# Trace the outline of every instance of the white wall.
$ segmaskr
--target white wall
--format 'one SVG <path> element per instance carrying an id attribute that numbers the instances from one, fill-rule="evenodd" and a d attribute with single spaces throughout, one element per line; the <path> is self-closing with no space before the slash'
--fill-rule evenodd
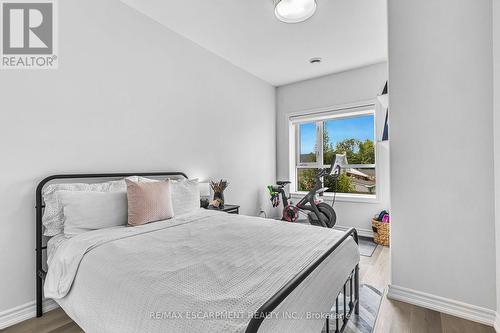
<path id="1" fill-rule="evenodd" d="M 495 165 L 495 204 L 496 236 L 496 267 L 497 271 L 496 276 L 497 302 L 497 313 L 500 313 L 500 0 L 493 0 L 493 31 L 494 63 L 494 133 Z M 500 315 L 498 315 L 498 325 L 497 330 L 500 330 Z"/>
<path id="2" fill-rule="evenodd" d="M 387 79 L 387 63 L 382 63 L 347 71 L 283 86 L 277 88 L 277 179 L 289 179 L 289 117 L 291 113 L 367 101 L 374 100 L 381 91 Z M 388 183 L 388 174 L 387 165 L 383 162 L 377 166 L 387 173 L 381 172 L 377 182 L 380 192 L 379 201 L 375 203 L 343 202 L 338 201 L 334 204 L 338 216 L 337 224 L 341 226 L 354 227 L 366 230 L 371 230 L 371 217 L 382 210 L 389 208 Z M 380 154 L 389 155 L 381 149 Z M 378 117 L 385 117 L 385 111 L 384 114 Z M 380 157 L 380 161 L 385 160 Z"/>
<path id="3" fill-rule="evenodd" d="M 258 196 L 262 187 L 275 181 L 275 88 L 269 85 L 172 32 L 116 0 L 59 1 L 60 32 L 59 36 L 60 54 L 59 70 L 49 71 L 3 71 L 0 75 L 1 108 L 0 113 L 0 151 L 2 155 L 0 198 L 1 247 L 0 256 L 2 282 L 0 286 L 0 311 L 34 300 L 34 248 L 35 244 L 34 193 L 37 181 L 53 173 L 181 170 L 193 177 L 210 178 L 227 178 L 230 182 L 226 200 L 241 205 L 243 214 L 258 214 Z"/>
<path id="4" fill-rule="evenodd" d="M 495 309 L 495 262 L 493 156 L 492 77 L 492 34 L 491 1 L 453 0 L 431 1 L 389 0 L 389 69 L 391 120 L 391 185 L 392 243 L 391 248 L 392 284 L 490 309 Z"/>

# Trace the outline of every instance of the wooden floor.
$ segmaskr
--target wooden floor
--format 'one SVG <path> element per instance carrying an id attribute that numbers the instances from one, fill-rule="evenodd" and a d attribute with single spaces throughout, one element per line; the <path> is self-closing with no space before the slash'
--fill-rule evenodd
<path id="1" fill-rule="evenodd" d="M 372 285 L 380 290 L 384 290 L 384 294 L 375 327 L 374 333 L 495 333 L 495 330 L 491 327 L 416 306 L 397 301 L 389 300 L 385 295 L 387 291 L 387 285 L 389 281 L 390 268 L 389 259 L 389 248 L 378 246 L 372 257 L 361 257 L 360 272 L 360 278 L 362 282 Z"/>
<path id="2" fill-rule="evenodd" d="M 374 333 L 495 333 L 493 328 L 430 310 L 400 302 L 387 299 L 384 294 Z M 72 333 L 83 332 L 60 308 L 47 313 L 41 318 L 34 318 L 1 331 L 3 333 Z M 372 257 L 361 257 L 360 272 L 360 279 L 362 283 L 366 283 L 386 292 L 389 279 L 389 248 L 378 246 Z"/>

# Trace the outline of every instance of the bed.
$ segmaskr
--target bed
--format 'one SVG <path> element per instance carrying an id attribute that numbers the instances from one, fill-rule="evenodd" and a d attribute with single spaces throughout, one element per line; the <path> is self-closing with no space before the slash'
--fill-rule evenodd
<path id="1" fill-rule="evenodd" d="M 357 235 L 354 229 L 344 232 L 253 217 L 228 214 L 201 209 L 166 220 L 137 227 L 115 227 L 92 231 L 74 237 L 56 236 L 49 240 L 47 246 L 43 246 L 41 217 L 43 213 L 42 189 L 49 182 L 64 179 L 94 179 L 126 177 L 132 175 L 174 177 L 187 177 L 181 172 L 69 175 L 49 176 L 37 186 L 37 245 L 37 317 L 42 315 L 43 288 L 47 298 L 53 298 L 75 322 L 87 332 L 320 332 L 324 326 L 327 333 L 333 317 L 334 331 L 342 332 L 352 312 L 358 313 L 359 301 L 359 285 Z M 42 250 L 47 250 L 48 270 L 43 270 Z"/>

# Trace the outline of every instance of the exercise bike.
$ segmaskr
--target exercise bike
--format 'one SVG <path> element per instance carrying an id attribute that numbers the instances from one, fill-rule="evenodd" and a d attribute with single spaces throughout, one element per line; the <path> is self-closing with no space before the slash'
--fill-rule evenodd
<path id="1" fill-rule="evenodd" d="M 285 187 L 292 182 L 288 181 L 277 181 L 275 185 L 269 185 L 268 189 L 271 195 L 271 200 L 274 207 L 278 207 L 280 203 L 280 195 L 283 202 L 283 207 L 282 220 L 290 222 L 294 222 L 299 218 L 299 213 L 307 211 L 308 220 L 310 224 L 323 227 L 332 228 L 336 222 L 336 214 L 334 208 L 335 196 L 331 206 L 325 202 L 321 202 L 315 198 L 318 195 L 322 195 L 329 188 L 323 187 L 323 177 L 331 175 L 336 183 L 337 179 L 340 174 L 341 167 L 336 155 L 334 154 L 330 168 L 321 169 L 315 176 L 315 184 L 311 190 L 295 205 L 289 200 L 290 198 L 285 191 Z"/>

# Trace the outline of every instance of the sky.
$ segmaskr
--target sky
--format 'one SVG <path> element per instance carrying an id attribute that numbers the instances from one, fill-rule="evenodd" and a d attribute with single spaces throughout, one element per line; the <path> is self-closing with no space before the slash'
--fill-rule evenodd
<path id="1" fill-rule="evenodd" d="M 354 138 L 364 142 L 367 139 L 374 141 L 374 115 L 367 115 L 363 116 L 348 118 L 343 118 L 327 121 L 325 128 L 328 132 L 331 144 L 335 148 L 336 143 L 350 138 Z M 316 142 L 316 126 L 314 122 L 312 123 L 308 123 L 300 124 L 301 148 L 301 154 L 306 154 L 314 151 L 314 149 Z"/>

